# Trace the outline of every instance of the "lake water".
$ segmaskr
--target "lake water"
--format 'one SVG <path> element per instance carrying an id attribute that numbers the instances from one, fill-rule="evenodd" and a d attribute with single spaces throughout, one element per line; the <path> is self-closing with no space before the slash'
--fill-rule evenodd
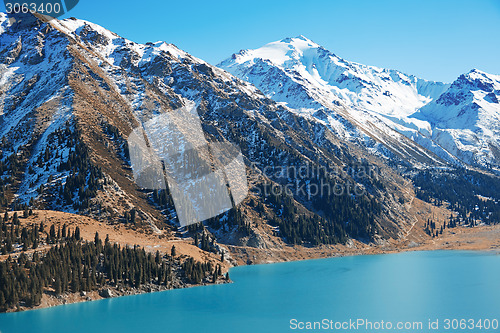
<path id="1" fill-rule="evenodd" d="M 445 319 L 475 319 L 475 326 L 479 319 L 489 319 L 494 326 L 495 320 L 500 320 L 500 255 L 493 253 L 446 251 L 437 251 L 337 258 L 234 268 L 229 272 L 234 284 L 200 287 L 61 306 L 47 309 L 0 315 L 0 329 L 1 333 L 114 332 L 253 332 L 279 332 L 312 331 L 298 329 L 300 322 L 326 322 L 335 329 L 325 331 L 354 332 L 500 332 L 500 328 L 465 330 L 445 329 Z M 349 330 L 336 329 L 334 325 L 346 325 L 351 320 L 361 325 Z M 410 329 L 396 330 L 398 322 L 402 325 L 417 325 Z M 428 329 L 429 319 L 434 323 L 438 320 L 438 330 Z M 363 326 L 357 319 L 368 321 L 375 326 Z M 393 325 L 392 329 L 387 329 L 387 321 Z M 383 319 L 385 326 L 380 326 Z"/>

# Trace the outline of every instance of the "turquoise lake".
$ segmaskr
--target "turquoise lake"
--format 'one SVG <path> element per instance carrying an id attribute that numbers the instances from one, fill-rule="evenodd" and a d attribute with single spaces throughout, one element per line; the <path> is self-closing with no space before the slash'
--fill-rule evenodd
<path id="1" fill-rule="evenodd" d="M 292 329 L 291 320 L 296 319 L 295 323 L 328 320 L 340 323 L 362 319 L 375 325 L 383 320 L 392 324 L 422 322 L 422 328 L 412 329 L 368 329 L 364 326 L 353 329 L 325 329 L 316 331 L 362 332 L 500 332 L 500 328 L 494 329 L 495 320 L 500 320 L 500 254 L 486 252 L 436 251 L 432 252 L 414 252 L 384 255 L 348 257 L 232 268 L 230 274 L 234 284 L 199 287 L 61 306 L 47 309 L 0 315 L 0 333 L 115 332 L 288 332 L 312 330 Z M 489 320 L 494 325 L 487 329 L 444 329 L 444 319 Z M 432 322 L 439 320 L 437 330 L 428 329 L 429 318 Z"/>

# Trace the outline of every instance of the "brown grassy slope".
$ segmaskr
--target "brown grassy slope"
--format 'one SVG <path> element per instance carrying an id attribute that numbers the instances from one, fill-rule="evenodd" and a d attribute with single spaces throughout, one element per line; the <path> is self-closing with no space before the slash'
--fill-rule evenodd
<path id="1" fill-rule="evenodd" d="M 206 252 L 193 245 L 190 239 L 184 240 L 176 239 L 172 237 L 160 235 L 153 233 L 147 233 L 140 229 L 136 230 L 128 228 L 123 225 L 110 225 L 96 220 L 89 217 L 56 211 L 35 210 L 33 215 L 27 218 L 20 217 L 20 221 L 23 226 L 35 223 L 39 224 L 43 222 L 45 226 L 45 230 L 47 233 L 51 225 L 55 226 L 56 230 L 66 224 L 73 232 L 77 226 L 80 228 L 82 239 L 93 242 L 96 231 L 103 241 L 108 234 L 110 242 L 119 244 L 122 246 L 130 246 L 139 245 L 149 252 L 153 252 L 170 253 L 172 246 L 175 245 L 177 254 L 182 255 L 190 256 L 197 260 L 202 262 L 210 260 L 215 264 L 220 264 L 220 256 L 213 253 Z M 226 260 L 223 264 L 223 270 L 227 271 L 229 264 Z M 39 251 L 50 248 L 50 246 L 41 246 L 36 250 Z M 0 260 L 5 260 L 8 255 L 0 256 Z M 20 252 L 11 255 L 15 257 L 21 253 Z M 9 212 L 10 218 L 15 212 Z M 22 216 L 22 212 L 17 212 L 18 216 Z M 35 250 L 27 250 L 28 254 Z"/>

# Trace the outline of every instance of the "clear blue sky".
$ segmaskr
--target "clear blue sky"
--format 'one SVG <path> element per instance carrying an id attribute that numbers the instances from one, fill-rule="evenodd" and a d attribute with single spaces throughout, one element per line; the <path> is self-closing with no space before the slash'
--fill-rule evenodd
<path id="1" fill-rule="evenodd" d="M 198 57 L 215 64 L 241 49 L 256 48 L 273 41 L 302 34 L 343 58 L 369 65 L 396 69 L 428 79 L 451 82 L 460 74 L 475 68 L 500 75 L 500 0 L 478 0 L 474 1 L 448 0 L 424 0 L 416 1 L 398 0 L 344 1 L 332 0 L 284 1 L 262 0 L 245 1 L 239 0 L 222 1 L 142 0 L 80 0 L 79 5 L 64 17 L 72 16 L 97 23 L 133 41 L 142 42 L 162 40 L 172 43 Z"/>

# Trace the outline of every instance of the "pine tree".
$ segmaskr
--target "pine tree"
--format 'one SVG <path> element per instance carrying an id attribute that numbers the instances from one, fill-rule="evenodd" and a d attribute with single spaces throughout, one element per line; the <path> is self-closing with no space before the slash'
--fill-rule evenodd
<path id="1" fill-rule="evenodd" d="M 56 296 L 59 296 L 62 292 L 62 290 L 61 279 L 58 277 L 55 278 L 54 291 Z"/>
<path id="2" fill-rule="evenodd" d="M 80 228 L 77 226 L 75 230 L 74 235 L 75 240 L 80 240 L 81 238 L 80 232 Z"/>
<path id="3" fill-rule="evenodd" d="M 134 207 L 132 210 L 131 208 L 130 215 L 130 219 L 131 223 L 135 224 L 136 222 L 136 210 Z"/>
<path id="4" fill-rule="evenodd" d="M 157 265 L 160 264 L 161 258 L 160 253 L 157 249 L 155 257 L 155 262 Z"/>
<path id="5" fill-rule="evenodd" d="M 0 311 L 5 311 L 6 309 L 6 300 L 3 292 L 0 289 Z"/>
<path id="6" fill-rule="evenodd" d="M 171 255 L 172 257 L 176 257 L 176 249 L 174 244 L 171 249 Z"/>
<path id="7" fill-rule="evenodd" d="M 52 224 L 49 230 L 49 232 L 50 242 L 53 243 L 56 237 L 56 233 L 54 224 Z"/>

